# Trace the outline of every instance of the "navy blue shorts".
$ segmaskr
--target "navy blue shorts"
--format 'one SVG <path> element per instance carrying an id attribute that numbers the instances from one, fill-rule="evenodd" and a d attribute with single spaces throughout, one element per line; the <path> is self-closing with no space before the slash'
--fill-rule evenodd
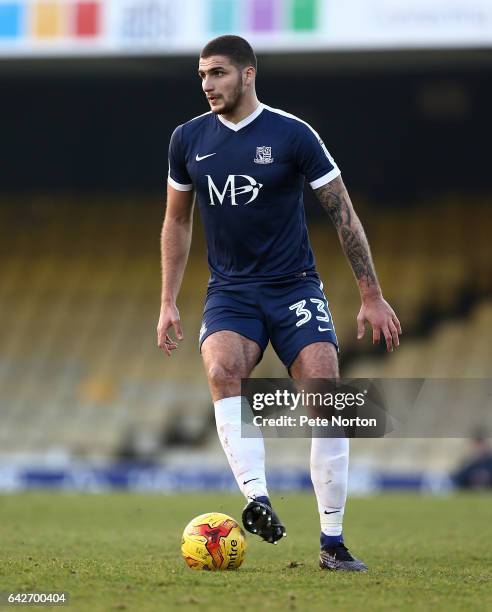
<path id="1" fill-rule="evenodd" d="M 236 332 L 256 342 L 264 352 L 270 340 L 276 353 L 287 368 L 291 366 L 301 349 L 310 344 L 318 342 L 330 342 L 338 349 L 338 343 L 332 318 L 320 279 L 316 273 L 300 273 L 286 280 L 271 282 L 252 282 L 208 288 L 199 340 L 200 348 L 206 338 L 217 331 L 228 330 Z"/>

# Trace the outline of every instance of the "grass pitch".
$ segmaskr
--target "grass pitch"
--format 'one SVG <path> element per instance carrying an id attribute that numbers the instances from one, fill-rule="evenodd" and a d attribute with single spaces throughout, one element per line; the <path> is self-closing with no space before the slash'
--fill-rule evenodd
<path id="1" fill-rule="evenodd" d="M 138 611 L 171 610 L 293 610 L 370 611 L 397 610 L 492 610 L 492 497 L 484 495 L 457 496 L 437 498 L 408 495 L 389 495 L 349 500 L 345 522 L 346 541 L 354 553 L 368 563 L 371 572 L 364 574 L 343 574 L 320 571 L 317 566 L 319 528 L 313 494 L 272 495 L 275 506 L 287 526 L 288 536 L 277 546 L 268 545 L 249 535 L 246 559 L 241 569 L 235 572 L 196 572 L 187 568 L 180 555 L 180 536 L 185 525 L 193 516 L 210 511 L 226 512 L 239 520 L 243 502 L 239 496 L 221 494 L 165 496 L 132 494 L 78 495 L 28 493 L 0 497 L 0 591 L 67 591 L 70 596 L 70 604 L 56 608 L 85 611 L 132 610 Z"/>

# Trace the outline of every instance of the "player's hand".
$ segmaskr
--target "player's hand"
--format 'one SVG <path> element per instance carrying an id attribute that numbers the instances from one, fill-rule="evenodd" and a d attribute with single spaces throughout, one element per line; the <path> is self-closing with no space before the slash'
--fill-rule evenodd
<path id="1" fill-rule="evenodd" d="M 167 331 L 172 327 L 177 340 L 183 340 L 183 333 L 181 327 L 179 312 L 175 304 L 163 304 L 161 308 L 159 320 L 157 328 L 157 345 L 165 351 L 168 356 L 171 356 L 171 351 L 175 350 L 178 346 L 176 341 L 172 340 Z"/>
<path id="2" fill-rule="evenodd" d="M 358 340 L 362 339 L 365 333 L 365 323 L 366 321 L 372 326 L 373 332 L 373 344 L 379 343 L 381 332 L 383 333 L 386 343 L 387 351 L 391 351 L 399 346 L 399 336 L 402 332 L 400 323 L 393 309 L 383 297 L 381 296 L 363 301 L 361 308 L 357 317 L 357 322 L 358 332 L 357 336 Z"/>

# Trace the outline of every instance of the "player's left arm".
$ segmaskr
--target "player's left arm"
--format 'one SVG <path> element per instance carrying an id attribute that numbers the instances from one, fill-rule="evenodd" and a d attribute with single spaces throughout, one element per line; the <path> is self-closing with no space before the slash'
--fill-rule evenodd
<path id="1" fill-rule="evenodd" d="M 317 197 L 323 207 L 329 215 L 337 231 L 344 252 L 351 266 L 359 286 L 362 304 L 357 318 L 358 336 L 359 341 L 365 334 L 365 321 L 369 322 L 373 330 L 373 343 L 379 343 L 381 331 L 386 341 L 387 350 L 390 351 L 399 346 L 399 336 L 402 332 L 400 323 L 393 309 L 383 297 L 380 285 L 376 273 L 369 246 L 363 227 L 354 209 L 348 193 L 340 175 L 328 183 L 314 190 Z"/>

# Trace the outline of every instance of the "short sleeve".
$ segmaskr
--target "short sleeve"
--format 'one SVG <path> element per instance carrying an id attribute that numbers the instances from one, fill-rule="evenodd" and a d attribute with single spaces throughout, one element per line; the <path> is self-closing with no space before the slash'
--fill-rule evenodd
<path id="1" fill-rule="evenodd" d="M 189 191 L 193 189 L 193 184 L 186 167 L 184 151 L 182 143 L 182 126 L 180 125 L 174 131 L 171 138 L 169 148 L 169 160 L 168 183 L 175 189 L 181 191 Z"/>
<path id="2" fill-rule="evenodd" d="M 303 123 L 300 132 L 300 141 L 297 150 L 298 162 L 300 169 L 314 190 L 328 183 L 341 174 L 340 170 L 321 139 L 317 132 L 308 125 Z"/>

